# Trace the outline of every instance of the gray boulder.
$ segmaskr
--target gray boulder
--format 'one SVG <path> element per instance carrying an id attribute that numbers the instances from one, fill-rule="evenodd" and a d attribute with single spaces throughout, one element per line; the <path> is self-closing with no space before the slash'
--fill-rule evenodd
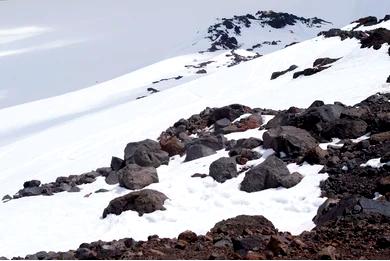
<path id="1" fill-rule="evenodd" d="M 279 153 L 282 152 L 286 153 L 288 155 L 293 156 L 304 155 L 311 151 L 315 150 L 318 145 L 317 141 L 306 130 L 297 128 L 292 126 L 281 126 L 283 127 L 273 128 L 264 133 L 263 136 L 264 148 L 270 148 L 274 150 Z"/>
<path id="2" fill-rule="evenodd" d="M 159 181 L 156 169 L 153 167 L 142 167 L 138 165 L 134 164 L 130 164 L 118 171 L 118 178 L 120 186 L 127 188 L 132 190 L 141 189 L 153 183 L 157 183 Z"/>
<path id="3" fill-rule="evenodd" d="M 124 158 L 127 164 L 136 164 L 140 166 L 146 167 L 151 166 L 156 168 L 163 164 L 168 164 L 169 160 L 169 154 L 161 149 L 160 143 L 152 140 L 148 139 L 143 141 L 137 142 L 128 143 L 125 149 L 125 154 Z"/>
<path id="4" fill-rule="evenodd" d="M 226 180 L 231 179 L 237 176 L 238 174 L 237 170 L 237 166 L 235 158 L 223 157 L 211 163 L 211 164 L 209 168 L 209 175 L 215 180 L 220 183 L 224 183 Z"/>
<path id="5" fill-rule="evenodd" d="M 188 146 L 186 150 L 186 155 L 185 162 L 191 161 L 197 159 L 215 154 L 216 154 L 216 151 L 204 145 L 198 144 L 195 144 Z"/>
<path id="6" fill-rule="evenodd" d="M 113 171 L 111 171 L 105 179 L 105 182 L 110 185 L 114 185 L 119 183 L 119 176 L 117 172 Z"/>
<path id="7" fill-rule="evenodd" d="M 290 174 L 285 163 L 274 155 L 267 158 L 264 162 L 258 165 L 247 172 L 241 184 L 240 189 L 247 192 L 255 192 L 271 188 L 284 187 L 289 188 L 296 185 L 301 181 L 302 177 L 299 173 L 289 175 Z"/>
<path id="8" fill-rule="evenodd" d="M 223 149 L 225 148 L 225 144 L 227 141 L 227 139 L 222 134 L 214 135 L 208 134 L 206 135 L 199 137 L 201 138 L 194 139 L 189 143 L 188 143 L 186 147 L 188 148 L 190 146 L 197 144 L 203 145 L 208 147 L 216 151 L 219 150 Z"/>
<path id="9" fill-rule="evenodd" d="M 103 218 L 106 218 L 108 214 L 112 214 L 119 215 L 123 212 L 128 210 L 135 211 L 141 216 L 146 213 L 151 213 L 157 210 L 165 210 L 164 205 L 165 200 L 169 198 L 162 193 L 158 191 L 148 189 L 144 189 L 139 191 L 133 192 L 121 197 L 116 198 L 110 201 L 109 205 L 104 209 L 103 214 Z"/>

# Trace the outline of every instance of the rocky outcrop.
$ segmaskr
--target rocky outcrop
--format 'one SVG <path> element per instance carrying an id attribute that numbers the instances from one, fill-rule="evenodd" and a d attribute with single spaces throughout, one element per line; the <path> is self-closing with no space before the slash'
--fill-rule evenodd
<path id="1" fill-rule="evenodd" d="M 165 210 L 164 206 L 164 202 L 169 198 L 162 193 L 154 190 L 148 189 L 144 189 L 136 192 L 132 192 L 124 196 L 116 198 L 110 201 L 109 205 L 104 209 L 102 217 L 105 218 L 110 214 L 120 215 L 122 212 L 131 210 L 132 211 L 136 211 L 141 216 L 144 214 L 151 213 L 158 210 Z"/>
<path id="2" fill-rule="evenodd" d="M 273 72 L 271 76 L 271 80 L 273 80 L 291 71 L 293 71 L 299 67 L 296 65 L 292 65 L 287 69 L 282 71 L 274 72 Z"/>

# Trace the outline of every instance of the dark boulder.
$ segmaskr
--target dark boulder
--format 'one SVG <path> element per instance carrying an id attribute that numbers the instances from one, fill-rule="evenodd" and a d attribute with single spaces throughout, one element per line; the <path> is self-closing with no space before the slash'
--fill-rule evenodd
<path id="1" fill-rule="evenodd" d="M 210 156 L 211 155 L 216 154 L 216 151 L 204 145 L 200 144 L 192 144 L 194 145 L 189 145 L 186 150 L 186 155 L 185 162 L 191 161 L 197 159 L 204 157 Z"/>
<path id="2" fill-rule="evenodd" d="M 337 121 L 331 122 L 326 126 L 324 126 L 324 130 L 323 131 L 322 136 L 327 139 L 336 138 L 346 139 L 357 138 L 363 136 L 367 131 L 368 126 L 366 122 L 362 120 L 342 119 L 338 119 Z"/>
<path id="3" fill-rule="evenodd" d="M 219 150 L 223 149 L 225 148 L 225 144 L 227 141 L 227 139 L 221 134 L 215 135 L 209 134 L 207 134 L 192 140 L 187 144 L 187 148 L 193 145 L 197 144 L 206 146 L 216 151 Z"/>
<path id="4" fill-rule="evenodd" d="M 334 220 L 340 217 L 363 214 L 377 214 L 385 216 L 390 217 L 390 202 L 386 201 L 373 200 L 362 197 L 352 196 L 341 199 L 340 201 L 332 199 L 329 199 L 319 207 L 317 214 L 313 220 L 316 225 L 322 225 L 329 221 Z"/>
<path id="5" fill-rule="evenodd" d="M 385 132 L 374 134 L 370 137 L 370 140 L 374 143 L 379 143 L 383 142 L 390 141 L 390 131 L 386 131 L 388 132 Z"/>
<path id="6" fill-rule="evenodd" d="M 264 148 L 271 148 L 279 153 L 283 152 L 290 156 L 304 156 L 309 152 L 314 150 L 318 145 L 317 141 L 306 130 L 297 128 L 292 126 L 284 126 L 277 128 L 271 129 L 264 133 L 263 136 Z"/>
<path id="7" fill-rule="evenodd" d="M 251 113 L 252 109 L 246 106 L 245 106 L 238 104 L 233 104 L 231 105 L 214 109 L 211 114 L 209 120 L 208 125 L 210 126 L 220 119 L 224 119 L 225 118 L 231 121 L 233 121 L 238 118 L 242 115 L 246 113 Z"/>
<path id="8" fill-rule="evenodd" d="M 361 48 L 369 48 L 373 47 L 375 50 L 379 50 L 382 46 L 384 43 L 390 44 L 390 30 L 388 30 L 384 28 L 378 28 L 368 32 L 368 37 L 361 39 Z"/>
<path id="9" fill-rule="evenodd" d="M 156 168 L 163 164 L 168 164 L 169 160 L 169 156 L 168 153 L 162 150 L 160 145 L 158 142 L 148 139 L 143 141 L 130 143 L 126 146 L 125 150 L 125 154 L 124 158 L 127 164 L 137 164 L 141 166 L 147 167 L 148 166 L 152 166 Z"/>
<path id="10" fill-rule="evenodd" d="M 297 172 L 295 172 L 291 174 L 285 177 L 284 177 L 280 180 L 280 184 L 282 187 L 289 188 L 296 186 L 299 182 L 300 183 L 304 176 Z"/>
<path id="11" fill-rule="evenodd" d="M 142 167 L 138 165 L 134 164 L 129 164 L 124 168 L 118 171 L 118 178 L 120 186 L 127 188 L 132 190 L 141 189 L 153 183 L 158 183 L 159 180 L 156 169 L 153 167 Z"/>
<path id="12" fill-rule="evenodd" d="M 39 180 L 30 180 L 32 181 L 28 181 L 24 182 L 23 187 L 25 188 L 29 188 L 38 187 L 42 184 L 41 183 Z"/>
<path id="13" fill-rule="evenodd" d="M 110 163 L 111 168 L 113 171 L 117 171 L 124 167 L 125 165 L 125 161 L 117 157 L 112 157 L 111 164 Z"/>
<path id="14" fill-rule="evenodd" d="M 164 206 L 164 202 L 169 198 L 162 193 L 158 191 L 147 189 L 136 191 L 137 192 L 132 192 L 124 196 L 116 198 L 110 201 L 108 207 L 104 210 L 103 214 L 103 218 L 106 218 L 108 214 L 120 215 L 122 212 L 130 210 L 138 212 L 140 216 L 146 213 L 151 213 L 158 210 L 165 210 Z"/>
<path id="15" fill-rule="evenodd" d="M 313 64 L 313 67 L 320 66 L 324 66 L 335 62 L 339 60 L 341 58 L 319 58 L 315 60 Z"/>
<path id="16" fill-rule="evenodd" d="M 119 177 L 117 172 L 113 171 L 111 171 L 105 179 L 105 182 L 110 185 L 114 185 L 119 183 Z"/>
<path id="17" fill-rule="evenodd" d="M 291 65 L 288 69 L 282 71 L 274 72 L 273 72 L 271 76 L 271 80 L 273 80 L 285 74 L 298 68 L 299 67 L 295 65 Z"/>
<path id="18" fill-rule="evenodd" d="M 270 156 L 262 163 L 253 168 L 246 173 L 244 179 L 241 184 L 240 189 L 247 192 L 254 192 L 263 190 L 271 188 L 276 188 L 285 185 L 289 187 L 293 186 L 293 182 L 300 180 L 298 175 L 294 174 L 294 177 L 290 177 L 290 174 L 285 163 L 278 158 L 272 155 Z"/>
<path id="19" fill-rule="evenodd" d="M 330 67 L 322 66 L 324 67 L 320 67 L 308 68 L 302 71 L 295 72 L 293 75 L 293 79 L 295 79 L 301 76 L 310 76 L 320 72 L 324 70 L 329 68 Z"/>
<path id="20" fill-rule="evenodd" d="M 224 183 L 225 181 L 233 178 L 237 176 L 238 175 L 237 170 L 237 166 L 236 162 L 234 158 L 223 157 L 211 163 L 211 164 L 209 168 L 209 176 L 210 176 L 215 180 L 220 183 Z"/>

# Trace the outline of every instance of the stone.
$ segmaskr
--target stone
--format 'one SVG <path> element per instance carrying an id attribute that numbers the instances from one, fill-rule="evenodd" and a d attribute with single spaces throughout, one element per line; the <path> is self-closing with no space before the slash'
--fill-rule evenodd
<path id="1" fill-rule="evenodd" d="M 197 159 L 204 157 L 210 156 L 211 155 L 216 154 L 216 151 L 204 145 L 198 144 L 194 144 L 189 146 L 188 147 L 186 150 L 186 155 L 185 162 L 191 161 Z"/>
<path id="2" fill-rule="evenodd" d="M 211 163 L 211 164 L 209 168 L 209 176 L 210 176 L 215 180 L 220 183 L 224 183 L 225 181 L 233 178 L 237 176 L 238 175 L 237 170 L 237 166 L 236 162 L 234 158 L 223 157 Z"/>
<path id="3" fill-rule="evenodd" d="M 254 192 L 259 191 L 270 188 L 276 188 L 281 186 L 281 180 L 285 177 L 289 176 L 290 174 L 285 163 L 275 156 L 271 154 L 265 161 L 246 172 L 245 177 L 241 183 L 240 190 L 248 192 Z"/>
<path id="4" fill-rule="evenodd" d="M 269 130 L 263 134 L 263 142 L 264 148 L 270 148 L 279 153 L 283 152 L 290 156 L 303 156 L 309 152 L 315 149 L 318 145 L 317 141 L 306 130 L 297 128 L 292 126 L 281 126 L 283 127 L 274 128 Z"/>
<path id="5" fill-rule="evenodd" d="M 118 171 L 118 178 L 120 186 L 127 188 L 132 190 L 141 189 L 153 183 L 158 183 L 159 180 L 156 169 L 153 167 L 142 167 L 138 165 L 134 164 L 130 164 Z"/>
<path id="6" fill-rule="evenodd" d="M 109 185 L 114 185 L 119 183 L 119 176 L 117 172 L 113 171 L 111 171 L 105 179 L 105 182 Z"/>
<path id="7" fill-rule="evenodd" d="M 110 163 L 111 168 L 113 171 L 117 171 L 124 167 L 125 165 L 125 161 L 117 157 L 112 157 L 111 164 Z"/>
<path id="8" fill-rule="evenodd" d="M 268 244 L 267 247 L 270 250 L 277 256 L 279 255 L 283 255 L 284 256 L 288 254 L 288 247 L 279 236 L 272 235 Z"/>
<path id="9" fill-rule="evenodd" d="M 109 192 L 109 190 L 105 189 L 99 189 L 94 192 L 96 193 L 102 193 Z"/>
<path id="10" fill-rule="evenodd" d="M 38 187 L 42 184 L 41 183 L 39 180 L 30 180 L 32 181 L 28 181 L 24 182 L 23 187 L 25 188 L 29 188 Z"/>
<path id="11" fill-rule="evenodd" d="M 162 150 L 167 152 L 170 157 L 174 156 L 175 155 L 180 155 L 184 154 L 185 150 L 185 144 L 176 137 L 174 136 L 167 139 L 162 139 L 161 138 L 160 143 Z"/>
<path id="12" fill-rule="evenodd" d="M 127 144 L 125 150 L 125 154 L 124 158 L 127 164 L 136 164 L 140 166 L 147 167 L 151 166 L 156 168 L 163 164 L 168 164 L 169 160 L 169 154 L 161 149 L 160 143 L 149 139 L 147 139 L 139 142 L 134 142 Z"/>
<path id="13" fill-rule="evenodd" d="M 138 191 L 132 192 L 126 195 L 111 200 L 108 206 L 103 213 L 103 218 L 106 218 L 108 214 L 120 215 L 122 212 L 130 210 L 135 211 L 141 216 L 146 213 L 151 213 L 158 210 L 165 210 L 164 206 L 164 202 L 169 198 L 162 193 L 155 190 L 147 189 Z"/>
<path id="14" fill-rule="evenodd" d="M 189 230 L 188 230 L 186 231 L 185 231 L 179 234 L 178 239 L 179 240 L 180 240 L 190 243 L 196 242 L 198 238 L 196 234 L 196 233 L 193 232 Z"/>
<path id="15" fill-rule="evenodd" d="M 299 173 L 295 172 L 287 176 L 282 178 L 280 181 L 281 186 L 285 187 L 286 188 L 290 188 L 295 186 L 299 183 L 300 183 L 303 178 L 303 176 Z"/>

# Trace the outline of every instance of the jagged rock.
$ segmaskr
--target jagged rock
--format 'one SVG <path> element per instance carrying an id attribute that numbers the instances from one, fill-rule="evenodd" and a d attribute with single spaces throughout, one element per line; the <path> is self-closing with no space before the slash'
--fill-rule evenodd
<path id="1" fill-rule="evenodd" d="M 313 220 L 316 225 L 322 225 L 331 220 L 333 220 L 339 217 L 350 215 L 367 214 L 379 214 L 385 216 L 390 217 L 390 202 L 373 200 L 362 197 L 350 196 L 352 197 L 347 197 L 339 201 L 327 200 L 319 209 L 316 216 Z"/>
<path id="2" fill-rule="evenodd" d="M 352 138 L 357 138 L 362 136 L 366 133 L 368 126 L 366 122 L 361 120 L 343 119 L 339 119 L 335 121 L 330 123 L 329 124 L 329 125 L 325 127 L 322 134 L 324 138 L 329 139 L 336 137 L 343 139 Z"/>
<path id="3" fill-rule="evenodd" d="M 12 200 L 12 197 L 11 196 L 7 194 L 8 195 L 5 195 L 2 199 L 2 201 L 7 201 Z"/>
<path id="4" fill-rule="evenodd" d="M 204 178 L 208 176 L 209 175 L 205 174 L 196 173 L 194 174 L 190 177 L 197 178 Z"/>
<path id="5" fill-rule="evenodd" d="M 162 193 L 154 190 L 149 189 L 146 189 L 134 192 L 133 192 L 121 197 L 111 200 L 108 206 L 103 213 L 103 218 L 106 218 L 108 214 L 120 215 L 122 212 L 130 210 L 138 212 L 140 216 L 146 213 L 151 213 L 157 210 L 165 210 L 165 208 L 163 207 L 165 200 L 169 198 Z"/>
<path id="6" fill-rule="evenodd" d="M 197 159 L 204 157 L 210 156 L 211 155 L 216 154 L 216 151 L 204 145 L 200 144 L 192 144 L 194 145 L 189 145 L 187 149 L 186 150 L 186 155 L 185 162 L 191 161 Z"/>
<path id="7" fill-rule="evenodd" d="M 226 106 L 219 108 L 216 109 L 211 113 L 210 118 L 208 124 L 209 126 L 213 124 L 217 121 L 225 118 L 231 121 L 231 122 L 240 117 L 241 115 L 252 112 L 252 109 L 246 106 L 245 106 L 238 104 L 231 104 L 233 105 Z"/>
<path id="8" fill-rule="evenodd" d="M 237 170 L 236 162 L 234 158 L 231 158 L 223 157 L 211 163 L 211 164 L 209 168 L 209 176 L 210 176 L 215 180 L 220 183 L 224 183 L 226 180 L 231 179 L 237 176 L 238 175 Z"/>
<path id="9" fill-rule="evenodd" d="M 288 69 L 282 71 L 274 72 L 273 72 L 271 76 L 271 80 L 273 80 L 287 73 L 288 72 L 292 71 L 298 68 L 299 67 L 295 65 L 291 65 Z"/>
<path id="10" fill-rule="evenodd" d="M 304 155 L 313 150 L 318 146 L 317 142 L 306 130 L 297 128 L 292 126 L 284 126 L 277 128 L 271 129 L 263 134 L 263 143 L 264 148 L 271 148 L 279 153 L 282 152 L 292 156 L 299 155 Z"/>
<path id="11" fill-rule="evenodd" d="M 141 189 L 153 183 L 157 183 L 159 181 L 156 169 L 153 167 L 142 167 L 138 165 L 134 164 L 130 164 L 118 171 L 118 178 L 120 186 L 127 188 L 132 190 Z"/>
<path id="12" fill-rule="evenodd" d="M 290 174 L 285 163 L 276 157 L 272 155 L 267 158 L 264 162 L 258 165 L 247 172 L 241 184 L 240 189 L 247 192 L 253 192 L 260 191 L 265 189 L 274 188 L 285 185 L 292 186 L 293 182 L 298 180 L 299 176 L 295 174 L 292 178 Z"/>
<path id="13" fill-rule="evenodd" d="M 361 39 L 361 48 L 369 48 L 373 47 L 375 50 L 379 50 L 382 46 L 384 43 L 390 44 L 390 30 L 388 30 L 384 28 L 378 28 L 368 32 L 368 37 Z"/>
<path id="14" fill-rule="evenodd" d="M 207 134 L 193 140 L 187 144 L 187 148 L 193 145 L 198 144 L 206 146 L 216 151 L 225 148 L 226 138 L 221 134 L 215 135 Z"/>
<path id="15" fill-rule="evenodd" d="M 341 58 L 330 58 L 326 57 L 328 58 L 319 58 L 314 61 L 313 66 L 314 67 L 319 66 L 321 67 L 335 62 L 339 60 Z"/>
<path id="16" fill-rule="evenodd" d="M 25 188 L 29 188 L 38 187 L 42 184 L 41 183 L 39 180 L 30 180 L 32 181 L 28 181 L 24 182 L 23 187 Z"/>
<path id="17" fill-rule="evenodd" d="M 117 157 L 112 157 L 111 164 L 110 163 L 111 168 L 113 171 L 117 171 L 124 167 L 125 165 L 125 161 Z"/>
<path id="18" fill-rule="evenodd" d="M 363 39 L 363 38 L 367 37 L 367 33 L 366 32 L 358 31 L 347 31 L 339 29 L 334 29 L 334 28 L 327 31 L 321 32 L 317 35 L 320 36 L 324 36 L 325 38 L 336 37 L 340 37 L 342 41 L 346 40 L 347 39 L 355 38 L 359 40 Z"/>
<path id="19" fill-rule="evenodd" d="M 138 142 L 133 142 L 126 145 L 125 151 L 125 155 L 124 157 L 127 164 L 136 164 L 140 166 L 147 167 L 151 166 L 156 168 L 163 164 L 168 164 L 169 160 L 169 156 L 168 153 L 162 150 L 160 145 L 158 142 L 148 139 Z"/>
<path id="20" fill-rule="evenodd" d="M 323 66 L 321 67 L 308 68 L 302 71 L 295 72 L 293 75 L 293 79 L 295 79 L 303 75 L 304 76 L 310 76 L 320 72 L 324 70 L 330 68 L 329 67 Z"/>

